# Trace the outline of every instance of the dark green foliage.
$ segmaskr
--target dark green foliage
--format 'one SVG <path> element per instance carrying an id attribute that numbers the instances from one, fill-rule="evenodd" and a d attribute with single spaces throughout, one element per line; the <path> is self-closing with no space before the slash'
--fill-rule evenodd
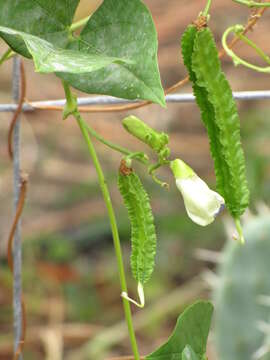
<path id="1" fill-rule="evenodd" d="M 59 48 L 41 38 L 12 29 L 0 26 L 0 32 L 3 34 L 7 34 L 13 36 L 17 39 L 22 39 L 33 59 L 35 66 L 35 71 L 44 73 L 59 72 L 66 72 L 78 74 L 94 72 L 110 64 L 114 63 L 129 62 L 129 60 L 115 58 L 99 55 L 87 54 L 83 52 Z"/>
<path id="2" fill-rule="evenodd" d="M 28 33 L 39 37 L 48 41 L 57 46 L 64 48 L 69 41 L 69 33 L 68 29 L 72 22 L 79 0 L 38 0 L 0 0 L 0 25 Z M 15 51 L 27 57 L 31 57 L 24 43 L 20 38 L 2 33 L 1 35 L 10 46 Z"/>
<path id="3" fill-rule="evenodd" d="M 259 322 L 264 322 L 269 324 L 270 319 L 269 314 L 269 307 L 270 285 L 269 277 L 270 269 L 270 217 L 267 215 L 250 220 L 244 228 L 245 246 L 242 246 L 237 243 L 230 241 L 227 244 L 223 253 L 223 261 L 218 269 L 218 273 L 220 281 L 214 292 L 214 298 L 216 306 L 215 327 L 215 334 L 217 351 L 219 360 L 255 360 L 254 353 L 264 344 L 269 344 L 270 338 L 259 329 Z M 270 360 L 270 352 L 259 359 Z M 268 303 L 263 304 L 263 299 L 268 297 Z"/>
<path id="4" fill-rule="evenodd" d="M 130 99 L 138 99 L 149 100 L 165 106 L 164 92 L 161 84 L 157 60 L 157 50 L 158 44 L 156 31 L 151 14 L 145 5 L 139 0 L 104 0 L 102 4 L 92 16 L 81 32 L 79 38 L 73 34 L 70 28 L 79 0 L 8 0 L 0 0 L 0 36 L 17 52 L 27 57 L 33 56 L 37 71 L 46 72 L 54 72 L 60 77 L 76 88 L 87 93 L 104 94 Z"/>
<path id="5" fill-rule="evenodd" d="M 102 4 L 92 16 L 87 24 L 82 31 L 78 40 L 70 44 L 70 48 L 92 54 L 101 54 L 105 56 L 124 58 L 132 61 L 134 64 L 126 65 L 118 64 L 110 65 L 92 74 L 74 75 L 73 74 L 59 75 L 63 78 L 71 85 L 78 89 L 87 93 L 105 94 L 123 98 L 134 99 L 146 99 L 165 106 L 164 92 L 161 84 L 157 60 L 157 52 L 158 44 L 156 31 L 151 14 L 141 0 L 104 0 Z"/>
<path id="6" fill-rule="evenodd" d="M 210 328 L 213 309 L 211 302 L 199 301 L 186 309 L 179 317 L 175 328 L 168 341 L 157 350 L 145 358 L 148 360 L 177 360 L 175 359 L 184 360 L 194 360 L 198 358 L 201 359 L 205 354 L 208 335 Z M 187 345 L 194 351 L 194 357 L 187 357 Z M 183 351 L 185 351 L 183 356 Z"/>
<path id="7" fill-rule="evenodd" d="M 137 174 L 136 174 L 130 169 L 127 173 L 123 173 L 120 168 L 118 180 L 118 186 L 128 211 L 128 213 L 131 225 L 131 242 L 132 246 L 131 263 L 132 272 L 135 279 L 143 285 L 148 281 L 153 271 L 156 251 L 156 236 L 153 216 L 149 198 Z"/>
<path id="8" fill-rule="evenodd" d="M 238 218 L 244 211 L 248 205 L 249 199 L 249 194 L 245 172 L 245 162 L 240 140 L 240 122 L 235 102 L 233 98 L 231 89 L 222 71 L 215 43 L 209 28 L 198 31 L 196 27 L 192 25 L 188 27 L 183 35 L 181 45 L 184 62 L 189 72 L 189 76 L 193 86 L 193 90 L 196 100 L 201 112 L 202 120 L 207 130 L 210 144 L 211 153 L 214 161 L 218 192 L 224 197 L 227 206 L 233 217 Z"/>

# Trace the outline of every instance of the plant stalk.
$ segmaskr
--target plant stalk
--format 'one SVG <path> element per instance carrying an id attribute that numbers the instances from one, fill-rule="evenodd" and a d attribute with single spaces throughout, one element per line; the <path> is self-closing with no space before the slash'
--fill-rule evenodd
<path id="1" fill-rule="evenodd" d="M 121 153 L 124 155 L 128 156 L 132 156 L 135 154 L 135 159 L 139 161 L 144 164 L 148 164 L 148 161 L 147 156 L 142 153 L 138 153 L 134 153 L 127 149 L 123 147 L 113 143 L 105 139 L 99 134 L 91 127 L 88 125 L 86 121 L 82 119 L 83 124 L 85 128 L 86 128 L 90 135 L 94 137 L 99 141 L 105 145 L 116 151 Z M 140 154 L 141 156 L 139 157 L 138 155 Z"/>
<path id="2" fill-rule="evenodd" d="M 10 47 L 2 56 L 0 59 L 0 65 L 1 65 L 6 61 L 13 57 L 15 55 L 15 51 L 14 53 Z"/>
<path id="3" fill-rule="evenodd" d="M 75 110 L 74 114 L 87 145 L 89 152 L 91 156 L 98 175 L 99 182 L 107 208 L 110 221 L 116 255 L 119 274 L 121 289 L 122 292 L 127 292 L 127 285 L 125 275 L 122 252 L 121 247 L 118 230 L 116 219 L 109 192 L 104 176 L 102 169 L 100 164 L 94 147 L 90 138 L 88 131 L 85 126 L 82 118 L 79 112 Z M 137 343 L 133 326 L 131 310 L 130 306 L 129 301 L 123 298 L 123 305 L 130 338 L 130 340 L 135 360 L 139 360 L 140 358 L 138 350 Z"/>
<path id="4" fill-rule="evenodd" d="M 72 94 L 68 85 L 65 81 L 62 81 L 67 101 L 63 115 L 65 119 L 69 115 L 73 115 L 76 119 L 88 148 L 89 153 L 93 161 L 98 177 L 99 184 L 102 192 L 107 209 L 111 227 L 118 269 L 120 281 L 121 292 L 127 292 L 127 286 L 122 253 L 117 223 L 109 191 L 100 162 L 90 137 L 88 130 L 85 125 L 85 122 L 78 111 L 76 99 Z M 122 298 L 126 321 L 128 329 L 131 345 L 135 360 L 140 360 L 140 358 L 132 319 L 132 315 L 129 300 Z"/>
<path id="5" fill-rule="evenodd" d="M 254 7 L 258 8 L 263 7 L 270 7 L 270 2 L 258 2 L 250 0 L 232 0 L 235 2 L 240 4 L 245 5 L 249 7 Z"/>
<path id="6" fill-rule="evenodd" d="M 207 0 L 207 3 L 205 8 L 203 12 L 203 16 L 207 17 L 211 6 L 212 0 Z"/>
<path id="7" fill-rule="evenodd" d="M 91 16 L 92 15 L 88 16 L 72 24 L 71 24 L 70 28 L 70 32 L 73 32 L 82 27 L 87 23 Z"/>
<path id="8" fill-rule="evenodd" d="M 259 72 L 270 73 L 270 66 L 264 67 L 254 65 L 246 61 L 235 54 L 233 50 L 229 47 L 227 43 L 227 39 L 230 33 L 232 32 L 236 34 L 239 38 L 250 46 L 256 51 L 258 55 L 270 65 L 270 58 L 253 42 L 249 39 L 242 33 L 244 29 L 242 25 L 234 25 L 236 26 L 229 27 L 224 33 L 222 37 L 222 43 L 223 47 L 226 52 L 232 59 L 235 65 L 240 65 L 240 64 Z"/>
<path id="9" fill-rule="evenodd" d="M 257 53 L 266 63 L 270 65 L 270 60 L 269 56 L 266 55 L 263 50 L 259 47 L 252 41 L 244 35 L 241 33 L 237 34 L 237 36 L 247 44 L 254 49 Z"/>

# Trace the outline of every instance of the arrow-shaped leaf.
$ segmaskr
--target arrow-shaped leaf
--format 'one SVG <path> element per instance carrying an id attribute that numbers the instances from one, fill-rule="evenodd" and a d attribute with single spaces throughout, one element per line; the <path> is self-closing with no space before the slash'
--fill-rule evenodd
<path id="1" fill-rule="evenodd" d="M 79 0 L 0 0 L 0 25 L 2 29 L 0 36 L 17 52 L 29 58 L 34 52 L 37 71 L 48 72 L 55 71 L 58 76 L 64 79 L 72 86 L 87 93 L 104 94 L 130 99 L 142 99 L 165 105 L 164 91 L 161 84 L 157 60 L 157 50 L 158 44 L 156 31 L 151 14 L 141 0 L 104 0 L 102 4 L 92 16 L 78 38 L 71 33 L 70 27 Z M 36 39 L 26 39 L 26 34 L 47 41 L 48 45 Z M 4 32 L 2 27 L 16 31 L 18 33 Z"/>
<path id="2" fill-rule="evenodd" d="M 213 310 L 211 302 L 199 301 L 186 309 L 179 317 L 175 328 L 168 341 L 157 350 L 145 358 L 148 360 L 182 360 L 182 353 L 188 344 L 199 358 L 203 357 L 206 351 L 207 338 L 208 336 Z M 186 352 L 185 356 L 187 356 L 187 349 Z"/>
<path id="3" fill-rule="evenodd" d="M 42 38 L 59 47 L 65 48 L 70 39 L 69 25 L 71 25 L 79 0 L 0 0 L 0 26 L 11 28 L 20 31 Z M 10 46 L 14 50 L 24 56 L 31 57 L 23 41 L 19 38 L 9 34 L 0 34 Z"/>
<path id="4" fill-rule="evenodd" d="M 146 99 L 164 105 L 165 103 L 164 92 L 161 84 L 157 60 L 157 46 L 158 48 L 157 35 L 151 14 L 145 5 L 139 0 L 104 0 L 102 4 L 92 16 L 81 33 L 78 42 L 71 42 L 71 47 L 89 54 L 101 54 L 105 56 L 118 57 L 126 59 L 130 59 L 133 63 L 129 64 L 124 63 L 112 64 L 92 74 L 84 75 L 60 74 L 68 83 L 78 89 L 87 93 L 105 94 L 130 99 Z"/>
<path id="5" fill-rule="evenodd" d="M 89 73 L 100 69 L 113 63 L 131 63 L 131 61 L 114 57 L 109 57 L 101 55 L 93 55 L 74 50 L 70 50 L 60 49 L 56 47 L 51 43 L 38 37 L 8 28 L 0 26 L 0 32 L 10 35 L 12 35 L 23 40 L 29 52 L 33 58 L 35 65 L 36 71 L 44 73 L 57 72 L 82 73 Z"/>

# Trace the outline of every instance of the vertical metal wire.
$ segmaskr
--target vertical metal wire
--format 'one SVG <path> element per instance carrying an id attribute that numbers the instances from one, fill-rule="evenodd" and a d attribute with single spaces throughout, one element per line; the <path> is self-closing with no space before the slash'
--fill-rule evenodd
<path id="1" fill-rule="evenodd" d="M 22 316 L 21 295 L 22 293 L 21 276 L 21 221 L 19 221 L 15 233 L 13 243 L 13 262 L 14 266 L 13 273 L 13 293 L 14 335 L 14 353 L 18 347 L 21 338 L 22 320 Z M 20 122 L 18 118 L 15 125 L 13 135 L 13 181 L 14 203 L 14 212 L 16 212 L 20 194 Z M 20 74 L 20 58 L 16 56 L 13 60 L 13 76 L 12 80 L 13 90 L 13 98 L 14 102 L 18 103 L 20 95 L 20 83 L 21 79 Z M 22 355 L 20 355 L 19 360 L 23 360 Z"/>

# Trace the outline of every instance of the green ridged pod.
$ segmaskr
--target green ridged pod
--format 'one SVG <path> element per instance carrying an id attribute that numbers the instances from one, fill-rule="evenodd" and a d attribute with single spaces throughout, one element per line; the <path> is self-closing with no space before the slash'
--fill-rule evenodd
<path id="1" fill-rule="evenodd" d="M 223 160 L 223 156 L 221 152 L 220 133 L 219 129 L 216 123 L 214 108 L 208 99 L 208 94 L 206 89 L 198 85 L 196 75 L 192 68 L 192 59 L 194 44 L 197 32 L 195 25 L 189 25 L 181 38 L 181 43 L 183 60 L 189 74 L 189 77 L 192 83 L 193 92 L 200 110 L 202 120 L 207 130 L 209 139 L 211 155 L 213 157 L 218 191 L 224 198 L 228 198 L 229 196 L 230 189 L 226 187 L 226 180 L 230 176 L 226 165 Z"/>
<path id="2" fill-rule="evenodd" d="M 122 160 L 119 172 L 118 181 L 118 187 L 127 209 L 131 225 L 131 243 L 132 247 L 131 260 L 131 267 L 134 278 L 143 285 L 149 280 L 154 269 L 156 249 L 156 235 L 153 216 L 149 198 L 137 174 L 131 168 L 127 167 L 125 160 Z"/>
<path id="3" fill-rule="evenodd" d="M 249 201 L 249 194 L 245 171 L 245 161 L 240 138 L 240 122 L 236 106 L 230 86 L 222 71 L 214 39 L 209 28 L 203 28 L 198 30 L 195 25 L 190 25 L 183 35 L 181 43 L 184 62 L 188 70 L 190 79 L 193 85 L 193 91 L 198 105 L 201 111 L 202 120 L 207 130 L 210 144 L 211 153 L 214 160 L 215 172 L 217 180 L 217 190 L 224 198 L 228 209 L 233 217 L 237 219 L 244 211 L 248 205 Z"/>

